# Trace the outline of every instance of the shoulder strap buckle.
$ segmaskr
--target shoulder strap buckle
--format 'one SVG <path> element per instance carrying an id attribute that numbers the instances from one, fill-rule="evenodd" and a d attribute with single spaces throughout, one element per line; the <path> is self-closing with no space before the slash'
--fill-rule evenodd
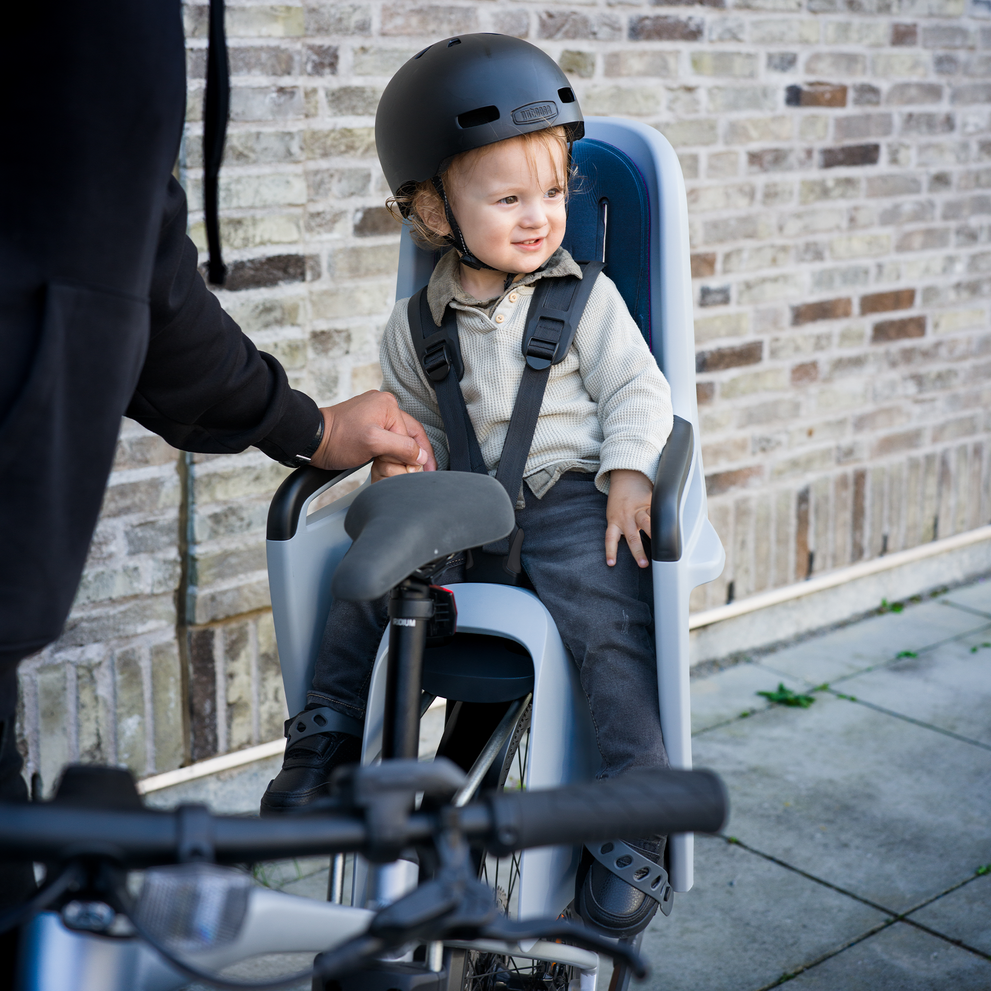
<path id="1" fill-rule="evenodd" d="M 452 366 L 445 339 L 441 339 L 425 346 L 421 360 L 424 370 L 432 382 L 442 382 L 447 376 Z"/>

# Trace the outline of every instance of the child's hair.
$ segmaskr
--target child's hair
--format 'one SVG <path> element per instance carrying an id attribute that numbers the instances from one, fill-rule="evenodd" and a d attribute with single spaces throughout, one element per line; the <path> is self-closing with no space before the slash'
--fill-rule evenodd
<path id="1" fill-rule="evenodd" d="M 451 246 L 452 242 L 449 236 L 436 233 L 423 219 L 423 208 L 428 201 L 440 207 L 440 198 L 431 178 L 401 191 L 398 195 L 389 197 L 386 202 L 387 209 L 398 221 L 408 221 L 413 239 L 419 246 L 430 249 L 442 250 Z M 534 146 L 539 144 L 549 149 L 558 146 L 562 151 L 568 174 L 559 177 L 566 196 L 575 175 L 570 160 L 570 150 L 564 126 L 554 126 L 520 135 L 530 167 L 535 170 Z M 456 155 L 441 173 L 443 177 L 454 176 L 460 178 L 471 170 L 475 163 L 495 145 L 488 145 Z"/>

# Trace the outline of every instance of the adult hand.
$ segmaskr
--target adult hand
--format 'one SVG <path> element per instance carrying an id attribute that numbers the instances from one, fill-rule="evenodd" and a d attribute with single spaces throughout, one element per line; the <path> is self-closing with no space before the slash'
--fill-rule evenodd
<path id="1" fill-rule="evenodd" d="M 311 462 L 316 466 L 327 470 L 359 466 L 373 459 L 381 459 L 401 465 L 419 466 L 426 470 L 436 470 L 436 463 L 429 440 L 420 423 L 402 411 L 393 395 L 383 392 L 369 391 L 339 404 L 321 409 L 325 426 L 323 439 Z"/>

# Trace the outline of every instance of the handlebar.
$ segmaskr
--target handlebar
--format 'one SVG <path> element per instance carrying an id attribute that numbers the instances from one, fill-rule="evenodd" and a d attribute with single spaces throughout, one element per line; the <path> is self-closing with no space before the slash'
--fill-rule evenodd
<path id="1" fill-rule="evenodd" d="M 65 861 L 75 858 L 107 858 L 131 870 L 191 859 L 213 859 L 219 863 L 238 863 L 347 852 L 367 853 L 374 839 L 362 811 L 353 809 L 261 819 L 213 815 L 201 806 L 181 806 L 174 811 L 141 810 L 111 811 L 50 802 L 26 804 L 0 803 L 0 856 L 37 861 Z M 499 855 L 530 847 L 588 842 L 671 832 L 716 832 L 727 817 L 727 798 L 721 780 L 710 771 L 637 770 L 620 778 L 542 791 L 492 794 L 459 810 L 460 827 L 469 843 L 482 843 Z M 435 837 L 452 811 L 445 807 L 437 812 L 415 812 L 406 817 L 402 836 L 394 838 L 405 847 L 426 844 Z"/>

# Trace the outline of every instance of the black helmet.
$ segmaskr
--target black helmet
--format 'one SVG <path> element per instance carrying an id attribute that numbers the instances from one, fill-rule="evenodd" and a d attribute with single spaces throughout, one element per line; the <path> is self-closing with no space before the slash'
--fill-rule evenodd
<path id="1" fill-rule="evenodd" d="M 569 141 L 579 140 L 584 134 L 583 118 L 577 99 L 563 71 L 547 54 L 525 41 L 494 33 L 479 33 L 450 38 L 429 46 L 404 64 L 388 84 L 378 106 L 375 127 L 377 151 L 390 189 L 398 196 L 408 185 L 435 178 L 455 155 L 519 135 L 563 124 Z"/>

